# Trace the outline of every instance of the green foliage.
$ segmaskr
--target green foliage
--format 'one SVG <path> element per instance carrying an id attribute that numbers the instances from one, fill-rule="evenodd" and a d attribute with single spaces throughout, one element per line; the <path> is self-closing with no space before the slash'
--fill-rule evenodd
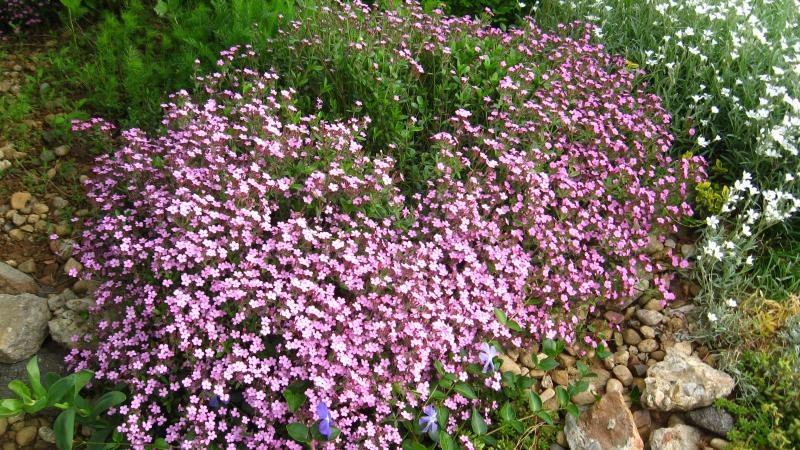
<path id="1" fill-rule="evenodd" d="M 35 414 L 46 408 L 56 408 L 62 410 L 54 422 L 54 429 L 57 447 L 61 450 L 69 450 L 73 448 L 75 424 L 85 425 L 93 429 L 94 433 L 88 442 L 87 449 L 112 448 L 104 445 L 109 436 L 119 442 L 119 437 L 114 431 L 117 423 L 105 413 L 111 408 L 124 402 L 126 398 L 125 394 L 119 391 L 107 391 L 92 403 L 79 394 L 91 380 L 94 374 L 86 369 L 62 378 L 54 373 L 47 373 L 42 381 L 37 359 L 35 356 L 27 363 L 28 383 L 15 379 L 8 384 L 9 388 L 18 398 L 0 400 L 0 418 L 17 416 L 22 413 Z"/>
<path id="2" fill-rule="evenodd" d="M 150 129 L 157 127 L 161 116 L 161 104 L 169 93 L 193 87 L 193 77 L 197 72 L 213 70 L 220 51 L 236 44 L 247 43 L 262 49 L 276 30 L 279 22 L 293 18 L 294 0 L 160 0 L 154 4 L 148 0 L 128 0 L 121 5 L 111 2 L 93 2 L 81 12 L 94 11 L 94 23 L 74 32 L 75 42 L 53 56 L 52 61 L 58 77 L 70 81 L 69 89 L 79 91 L 86 99 L 86 108 L 103 117 L 117 121 L 122 125 Z M 80 5 L 80 0 L 69 0 Z"/>
<path id="3" fill-rule="evenodd" d="M 524 16 L 530 12 L 531 8 L 529 5 L 533 5 L 537 0 L 532 0 L 525 2 L 514 0 L 445 0 L 441 3 L 447 13 L 458 16 L 462 16 L 467 15 L 477 17 L 486 14 L 486 8 L 491 9 L 491 19 L 494 24 L 504 26 L 514 25 Z"/>
<path id="4" fill-rule="evenodd" d="M 800 448 L 800 370 L 800 362 L 796 353 L 788 352 L 777 355 L 771 351 L 744 352 L 739 361 L 741 383 L 748 385 L 755 394 L 750 398 L 741 400 L 737 403 L 725 400 L 720 400 L 719 405 L 727 409 L 736 416 L 736 427 L 727 435 L 732 442 L 732 448 L 737 450 L 752 449 L 765 449 L 784 450 Z"/>

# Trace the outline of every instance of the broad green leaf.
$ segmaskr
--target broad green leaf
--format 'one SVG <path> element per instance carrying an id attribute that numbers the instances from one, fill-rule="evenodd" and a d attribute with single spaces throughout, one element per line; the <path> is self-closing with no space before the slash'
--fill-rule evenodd
<path id="1" fill-rule="evenodd" d="M 478 399 L 478 397 L 472 388 L 468 383 L 463 382 L 455 384 L 454 391 L 460 394 L 467 399 L 474 400 Z"/>
<path id="2" fill-rule="evenodd" d="M 54 428 L 56 444 L 60 450 L 71 450 L 73 445 L 73 439 L 75 416 L 75 408 L 68 408 L 61 413 L 56 419 L 54 423 Z"/>
<path id="3" fill-rule="evenodd" d="M 482 435 L 487 433 L 488 429 L 483 416 L 476 408 L 472 408 L 471 425 L 473 432 L 477 435 Z"/>
<path id="4" fill-rule="evenodd" d="M 294 440 L 298 442 L 304 443 L 309 442 L 309 432 L 308 427 L 300 423 L 291 423 L 287 425 L 287 431 L 290 437 Z"/>
<path id="5" fill-rule="evenodd" d="M 75 379 L 72 375 L 65 377 L 58 380 L 49 387 L 47 394 L 47 406 L 50 407 L 57 403 L 61 403 L 67 395 L 72 393 L 73 391 Z"/>
<path id="6" fill-rule="evenodd" d="M 498 308 L 494 308 L 494 313 L 497 319 L 502 325 L 507 325 L 505 324 L 509 321 L 505 312 Z"/>
<path id="7" fill-rule="evenodd" d="M 439 406 L 441 407 L 436 408 L 437 416 L 437 422 L 440 429 L 446 429 L 447 427 L 450 414 L 449 409 L 443 406 Z"/>
<path id="8" fill-rule="evenodd" d="M 159 17 L 165 17 L 168 11 L 168 7 L 167 3 L 163 0 L 158 0 L 156 3 L 155 7 L 153 8 L 156 13 Z"/>
<path id="9" fill-rule="evenodd" d="M 518 433 L 523 433 L 525 427 L 524 426 L 521 421 L 517 420 L 518 419 L 514 419 L 508 422 L 514 430 Z"/>
<path id="10" fill-rule="evenodd" d="M 404 450 L 427 450 L 427 447 L 416 441 L 413 441 L 409 439 L 405 439 L 400 447 Z"/>
<path id="11" fill-rule="evenodd" d="M 18 396 L 25 403 L 32 403 L 31 393 L 30 389 L 22 381 L 18 380 L 13 380 L 8 384 L 8 388 Z"/>
<path id="12" fill-rule="evenodd" d="M 516 419 L 516 415 L 512 406 L 510 402 L 506 402 L 500 409 L 500 416 L 503 422 L 510 421 Z"/>
<path id="13" fill-rule="evenodd" d="M 447 433 L 443 431 L 439 431 L 439 444 L 442 450 L 455 450 L 458 448 L 454 442 L 452 437 Z"/>
<path id="14" fill-rule="evenodd" d="M 46 397 L 41 397 L 37 399 L 31 404 L 27 404 L 22 407 L 24 411 L 29 414 L 34 414 L 40 411 L 46 407 L 47 399 Z"/>
<path id="15" fill-rule="evenodd" d="M 536 392 L 532 391 L 528 391 L 528 395 L 529 405 L 532 411 L 537 412 L 541 410 L 543 403 L 540 396 Z"/>
<path id="16" fill-rule="evenodd" d="M 42 384 L 41 379 L 38 363 L 38 359 L 35 355 L 29 361 L 26 366 L 27 371 L 30 384 L 33 391 L 34 397 L 39 398 L 46 396 L 46 390 Z"/>
<path id="17" fill-rule="evenodd" d="M 566 411 L 571 415 L 576 418 L 578 418 L 580 413 L 577 406 L 573 403 L 569 403 L 566 407 Z"/>
<path id="18" fill-rule="evenodd" d="M 545 411 L 540 411 L 536 413 L 537 416 L 549 425 L 554 425 L 554 423 L 553 419 L 550 414 Z"/>
<path id="19" fill-rule="evenodd" d="M 558 402 L 561 407 L 565 407 L 569 401 L 569 396 L 566 390 L 561 386 L 557 386 L 556 389 L 556 394 Z"/>
<path id="20" fill-rule="evenodd" d="M 97 401 L 91 411 L 90 415 L 94 417 L 99 415 L 104 412 L 111 407 L 118 405 L 125 401 L 126 397 L 124 393 L 117 391 L 111 391 L 102 395 Z"/>
<path id="21" fill-rule="evenodd" d="M 288 407 L 290 411 L 294 413 L 307 399 L 306 395 L 302 392 L 296 392 L 290 389 L 283 390 L 283 395 L 287 402 Z"/>
<path id="22" fill-rule="evenodd" d="M 548 357 L 542 360 L 537 362 L 536 365 L 537 369 L 547 372 L 556 368 L 561 364 L 557 360 L 552 357 Z"/>
<path id="23" fill-rule="evenodd" d="M 112 434 L 113 429 L 107 427 L 95 430 L 92 434 L 87 445 L 86 450 L 104 450 L 108 447 L 108 443 L 106 441 L 109 435 Z M 153 443 L 144 447 L 149 450 L 154 449 L 167 449 L 170 447 L 159 447 L 158 444 L 159 440 L 157 440 Z M 162 442 L 164 438 L 160 438 Z M 165 440 L 163 444 L 166 444 Z"/>
<path id="24" fill-rule="evenodd" d="M 558 354 L 556 343 L 553 339 L 546 339 L 542 345 L 542 349 L 545 354 L 553 358 L 555 358 Z"/>

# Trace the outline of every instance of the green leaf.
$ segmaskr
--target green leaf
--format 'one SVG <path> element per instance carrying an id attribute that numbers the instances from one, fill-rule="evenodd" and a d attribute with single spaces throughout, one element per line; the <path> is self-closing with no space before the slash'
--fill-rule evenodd
<path id="1" fill-rule="evenodd" d="M 49 387 L 47 394 L 47 406 L 50 407 L 57 403 L 61 403 L 67 395 L 72 393 L 74 387 L 75 379 L 73 375 L 68 376 L 58 380 Z M 72 401 L 71 397 L 68 401 Z"/>
<path id="2" fill-rule="evenodd" d="M 46 397 L 46 390 L 42 384 L 41 379 L 40 373 L 38 365 L 38 359 L 35 355 L 29 361 L 26 366 L 26 370 L 27 370 L 29 381 L 35 397 L 37 398 Z"/>
<path id="3" fill-rule="evenodd" d="M 557 346 L 555 341 L 551 339 L 546 339 L 543 343 L 542 348 L 544 353 L 550 357 L 554 358 L 558 355 Z"/>
<path id="4" fill-rule="evenodd" d="M 484 418 L 476 408 L 472 408 L 471 425 L 473 432 L 477 435 L 482 435 L 488 432 L 488 428 L 485 422 Z"/>
<path id="5" fill-rule="evenodd" d="M 29 414 L 34 414 L 40 411 L 46 407 L 47 399 L 46 397 L 41 397 L 37 399 L 31 404 L 27 404 L 22 407 L 24 411 Z"/>
<path id="6" fill-rule="evenodd" d="M 10 417 L 14 416 L 18 414 L 22 411 L 23 405 L 23 401 L 16 399 L 5 399 L 0 401 L 0 417 Z"/>
<path id="7" fill-rule="evenodd" d="M 478 397 L 472 388 L 468 383 L 463 382 L 455 384 L 454 391 L 460 394 L 467 399 L 474 400 L 478 399 Z"/>
<path id="8" fill-rule="evenodd" d="M 439 431 L 439 444 L 442 450 L 456 450 L 457 447 L 452 438 L 449 434 L 443 431 Z"/>
<path id="9" fill-rule="evenodd" d="M 300 423 L 291 423 L 287 425 L 287 431 L 290 437 L 294 440 L 298 442 L 305 443 L 309 442 L 309 432 L 308 427 Z"/>
<path id="10" fill-rule="evenodd" d="M 125 401 L 126 397 L 124 393 L 117 391 L 111 391 L 102 395 L 97 401 L 91 411 L 90 415 L 93 417 L 97 416 L 104 412 L 111 407 L 118 405 Z"/>
<path id="11" fill-rule="evenodd" d="M 108 436 L 112 434 L 113 428 L 107 427 L 105 428 L 96 429 L 92 434 L 87 445 L 86 450 L 105 450 L 108 446 L 107 440 Z M 154 449 L 168 449 L 170 446 L 160 447 L 158 446 L 159 440 L 157 439 L 154 443 L 146 446 L 147 450 Z M 159 438 L 165 445 L 166 443 L 163 438 Z"/>
<path id="12" fill-rule="evenodd" d="M 516 419 L 516 415 L 512 406 L 510 402 L 506 402 L 500 409 L 500 415 L 501 419 L 505 422 L 510 421 Z"/>
<path id="13" fill-rule="evenodd" d="M 74 424 L 75 418 L 75 408 L 68 408 L 61 413 L 56 419 L 54 423 L 54 428 L 56 444 L 60 450 L 71 450 L 73 445 Z"/>
<path id="14" fill-rule="evenodd" d="M 589 389 L 589 383 L 583 380 L 580 380 L 574 384 L 569 387 L 568 393 L 570 397 L 572 397 Z"/>
<path id="15" fill-rule="evenodd" d="M 290 389 L 283 390 L 283 395 L 287 402 L 288 407 L 290 412 L 294 413 L 307 399 L 306 395 L 302 392 L 296 392 Z"/>
<path id="16" fill-rule="evenodd" d="M 447 427 L 450 414 L 449 410 L 446 407 L 443 406 L 436 408 L 437 416 L 437 421 L 440 429 L 444 430 Z"/>
<path id="17" fill-rule="evenodd" d="M 508 319 L 506 313 L 500 309 L 495 307 L 494 312 L 494 313 L 497 319 L 502 325 L 506 325 L 508 321 Z"/>
<path id="18" fill-rule="evenodd" d="M 401 446 L 402 450 L 427 450 L 427 447 L 414 440 L 414 441 L 408 439 L 404 440 Z"/>
<path id="19" fill-rule="evenodd" d="M 522 422 L 516 419 L 512 419 L 514 420 L 509 421 L 510 426 L 518 433 L 523 433 L 523 432 L 525 428 Z"/>
<path id="20" fill-rule="evenodd" d="M 155 7 L 153 8 L 156 13 L 159 17 L 165 17 L 168 11 L 168 7 L 167 3 L 162 0 L 158 0 L 156 3 Z"/>
<path id="21" fill-rule="evenodd" d="M 84 369 L 74 374 L 75 378 L 74 391 L 76 397 L 80 391 L 90 382 L 94 375 L 94 372 Z"/>
<path id="22" fill-rule="evenodd" d="M 535 364 L 538 369 L 546 372 L 557 368 L 561 364 L 557 360 L 549 356 L 541 361 L 539 361 Z"/>
<path id="23" fill-rule="evenodd" d="M 580 414 L 580 413 L 577 406 L 573 403 L 569 403 L 566 407 L 566 411 L 571 415 L 576 418 L 578 418 Z"/>
<path id="24" fill-rule="evenodd" d="M 605 359 L 613 355 L 612 354 L 612 353 L 606 349 L 606 348 L 603 344 L 599 344 L 596 350 L 596 356 L 601 359 Z"/>
<path id="25" fill-rule="evenodd" d="M 543 403 L 540 396 L 536 392 L 532 391 L 528 391 L 528 398 L 530 407 L 533 412 L 537 412 L 542 409 Z"/>
<path id="26" fill-rule="evenodd" d="M 538 417 L 549 425 L 553 427 L 554 423 L 553 419 L 550 414 L 545 411 L 540 411 L 536 413 L 537 417 Z"/>
<path id="27" fill-rule="evenodd" d="M 12 380 L 8 385 L 9 389 L 22 399 L 23 402 L 28 403 L 32 403 L 31 393 L 30 389 L 22 381 L 18 380 Z"/>
<path id="28" fill-rule="evenodd" d="M 566 390 L 561 386 L 557 386 L 556 389 L 556 394 L 558 402 L 561 407 L 565 407 L 566 405 L 569 401 L 569 396 Z"/>
<path id="29" fill-rule="evenodd" d="M 49 372 L 45 374 L 44 381 L 44 388 L 49 389 L 54 383 L 60 379 L 59 375 L 53 372 Z"/>

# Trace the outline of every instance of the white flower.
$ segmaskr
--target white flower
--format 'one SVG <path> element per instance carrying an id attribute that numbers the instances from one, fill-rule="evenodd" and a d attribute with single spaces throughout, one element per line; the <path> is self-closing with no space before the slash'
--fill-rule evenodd
<path id="1" fill-rule="evenodd" d="M 715 313 L 709 312 L 707 315 L 709 321 L 714 322 L 715 322 L 719 319 L 718 318 Z"/>
<path id="2" fill-rule="evenodd" d="M 736 299 L 730 298 L 726 300 L 726 305 L 732 308 L 734 308 L 738 306 Z"/>
<path id="3" fill-rule="evenodd" d="M 716 216 L 710 216 L 706 218 L 706 223 L 709 228 L 714 229 L 718 226 L 719 222 L 719 218 Z"/>
<path id="4" fill-rule="evenodd" d="M 701 147 L 705 147 L 708 145 L 709 141 L 707 140 L 702 136 L 700 136 L 697 141 L 698 145 Z"/>
<path id="5" fill-rule="evenodd" d="M 746 258 L 745 263 L 745 264 L 749 266 L 749 265 L 753 265 L 754 261 L 754 259 L 752 255 L 750 255 Z"/>

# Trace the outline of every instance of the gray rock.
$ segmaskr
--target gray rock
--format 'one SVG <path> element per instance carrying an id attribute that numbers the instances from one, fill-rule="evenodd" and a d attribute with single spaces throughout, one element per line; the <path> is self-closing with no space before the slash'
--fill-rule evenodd
<path id="1" fill-rule="evenodd" d="M 686 425 L 681 424 L 668 428 L 662 428 L 652 432 L 650 438 L 650 444 L 651 450 L 702 450 L 704 447 L 701 434 L 696 428 Z"/>
<path id="2" fill-rule="evenodd" d="M 51 311 L 55 311 L 65 307 L 67 301 L 72 300 L 78 298 L 74 292 L 69 289 L 65 289 L 61 294 L 51 296 L 48 300 L 48 305 Z"/>
<path id="3" fill-rule="evenodd" d="M 53 429 L 49 427 L 43 426 L 38 429 L 38 435 L 41 440 L 47 443 L 54 444 L 56 443 L 55 433 Z"/>
<path id="4" fill-rule="evenodd" d="M 669 349 L 663 361 L 656 363 L 648 369 L 645 381 L 646 388 L 642 398 L 644 404 L 649 408 L 664 411 L 670 411 L 674 410 L 687 411 L 711 405 L 716 399 L 729 395 L 735 386 L 734 380 L 727 374 L 713 368 L 694 356 L 688 356 L 673 350 Z"/>
<path id="5" fill-rule="evenodd" d="M 53 372 L 61 375 L 65 373 L 64 360 L 66 352 L 60 347 L 51 341 L 47 340 L 36 355 L 38 360 L 41 376 L 49 372 Z M 0 364 L 0 398 L 10 398 L 15 395 L 7 388 L 9 382 L 16 379 L 23 380 L 27 380 L 28 377 L 26 367 L 28 359 L 12 364 Z"/>
<path id="6" fill-rule="evenodd" d="M 577 420 L 571 415 L 567 415 L 564 431 L 570 450 L 643 450 L 644 444 L 639 434 L 631 412 L 628 408 L 621 393 L 617 392 L 608 392 L 596 404 L 582 412 Z"/>
<path id="7" fill-rule="evenodd" d="M 47 322 L 50 318 L 50 313 L 45 299 L 29 294 L 10 295 L 6 294 L 0 294 L 0 363 L 10 364 L 26 360 L 38 351 L 47 335 Z"/>
<path id="8" fill-rule="evenodd" d="M 640 309 L 636 311 L 636 317 L 644 324 L 649 326 L 653 326 L 657 325 L 662 322 L 664 316 L 660 312 L 652 310 L 644 309 Z"/>
<path id="9" fill-rule="evenodd" d="M 71 310 L 77 312 L 81 312 L 88 311 L 95 304 L 93 298 L 75 298 L 77 299 L 66 300 L 66 307 Z"/>
<path id="10" fill-rule="evenodd" d="M 687 415 L 693 423 L 702 428 L 723 436 L 733 429 L 734 423 L 734 419 L 732 415 L 723 409 L 711 406 L 687 412 Z"/>
<path id="11" fill-rule="evenodd" d="M 38 287 L 34 279 L 22 272 L 4 263 L 0 262 L 0 293 L 10 294 L 35 293 L 38 291 Z"/>
<path id="12" fill-rule="evenodd" d="M 79 345 L 73 340 L 73 336 L 83 336 L 88 332 L 88 328 L 84 320 L 72 311 L 67 310 L 61 315 L 48 322 L 48 325 L 51 337 L 56 342 L 67 348 L 75 348 Z"/>

